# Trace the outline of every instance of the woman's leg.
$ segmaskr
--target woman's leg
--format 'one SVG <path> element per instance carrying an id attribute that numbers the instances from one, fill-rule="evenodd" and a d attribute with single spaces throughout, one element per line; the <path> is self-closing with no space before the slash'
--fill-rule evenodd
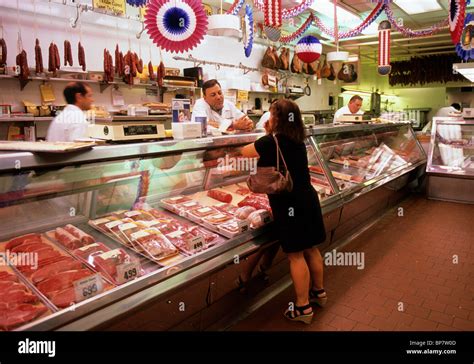
<path id="1" fill-rule="evenodd" d="M 288 253 L 288 257 L 290 265 L 290 272 L 294 286 L 296 296 L 296 300 L 295 305 L 300 307 L 305 306 L 309 304 L 309 296 L 310 274 L 303 252 L 297 252 L 295 253 Z M 311 307 L 303 312 L 307 313 L 311 312 Z"/>
<path id="2" fill-rule="evenodd" d="M 323 281 L 323 260 L 320 252 L 317 247 L 312 247 L 314 248 L 304 250 L 304 256 L 309 268 L 310 273 L 312 282 L 312 290 L 320 290 L 324 288 Z"/>

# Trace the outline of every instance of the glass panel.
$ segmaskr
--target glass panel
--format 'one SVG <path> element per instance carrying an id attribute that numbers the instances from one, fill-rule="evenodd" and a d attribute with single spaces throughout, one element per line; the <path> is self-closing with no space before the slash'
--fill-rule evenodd
<path id="1" fill-rule="evenodd" d="M 436 130 L 434 146 L 430 163 L 430 171 L 446 173 L 446 172 L 459 174 L 474 175 L 474 122 L 436 121 L 435 131 Z"/>
<path id="2" fill-rule="evenodd" d="M 359 184 L 373 179 L 400 168 L 422 160 L 424 157 L 408 125 L 404 126 L 389 126 L 378 129 L 374 132 L 370 130 L 329 134 L 315 137 L 318 143 L 324 158 L 334 177 L 340 189 L 345 190 L 352 188 Z"/>
<path id="3" fill-rule="evenodd" d="M 309 170 L 310 170 L 311 183 L 315 189 L 318 193 L 319 198 L 321 201 L 335 194 L 334 190 L 327 178 L 321 166 L 318 158 L 315 151 L 309 142 L 307 138 L 305 142 L 306 146 L 308 159 Z"/>

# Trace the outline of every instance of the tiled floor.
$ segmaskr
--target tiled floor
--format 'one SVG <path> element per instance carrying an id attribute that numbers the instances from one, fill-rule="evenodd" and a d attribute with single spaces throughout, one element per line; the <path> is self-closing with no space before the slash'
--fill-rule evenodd
<path id="1" fill-rule="evenodd" d="M 344 252 L 363 252 L 365 260 L 364 270 L 353 266 L 326 266 L 325 271 L 325 285 L 330 300 L 324 309 L 317 308 L 311 325 L 288 321 L 281 315 L 293 297 L 292 286 L 243 320 L 234 325 L 230 330 L 279 330 L 312 331 L 361 330 L 404 331 L 465 330 L 474 331 L 474 206 L 428 200 L 422 197 L 412 197 L 401 204 L 403 216 L 399 216 L 400 209 L 392 210 L 371 228 L 363 233 L 344 248 Z"/>

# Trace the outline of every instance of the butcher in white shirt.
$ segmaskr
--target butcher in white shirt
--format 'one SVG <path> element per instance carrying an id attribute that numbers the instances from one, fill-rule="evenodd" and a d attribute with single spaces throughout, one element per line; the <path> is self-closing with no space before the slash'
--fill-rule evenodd
<path id="1" fill-rule="evenodd" d="M 334 116 L 333 124 L 337 124 L 338 120 L 337 119 L 342 116 L 348 114 L 361 114 L 365 113 L 361 110 L 363 100 L 360 96 L 356 95 L 354 95 L 350 100 L 347 106 L 345 106 L 337 110 Z"/>
<path id="2" fill-rule="evenodd" d="M 77 139 L 88 137 L 88 123 L 85 112 L 91 109 L 93 101 L 91 88 L 83 83 L 79 82 L 72 82 L 67 85 L 63 92 L 65 99 L 68 104 L 59 115 L 54 118 L 47 132 L 46 140 L 50 142 L 71 142 Z"/>
<path id="3" fill-rule="evenodd" d="M 239 131 L 251 131 L 254 127 L 252 120 L 245 114 L 242 111 L 238 110 L 234 104 L 228 101 L 224 100 L 224 96 L 218 80 L 212 79 L 205 82 L 202 87 L 204 97 L 196 101 L 193 107 L 193 111 L 191 119 L 194 123 L 196 116 L 206 116 L 208 131 L 217 130 L 221 132 L 225 132 L 234 130 Z"/>

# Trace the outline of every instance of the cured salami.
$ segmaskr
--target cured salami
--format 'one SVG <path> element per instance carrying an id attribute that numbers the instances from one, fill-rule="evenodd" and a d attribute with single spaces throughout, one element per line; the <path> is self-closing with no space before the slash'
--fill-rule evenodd
<path id="1" fill-rule="evenodd" d="M 221 191 L 217 190 L 210 190 L 207 192 L 207 196 L 208 196 L 222 202 L 229 203 L 232 201 L 232 195 L 226 192 Z"/>

